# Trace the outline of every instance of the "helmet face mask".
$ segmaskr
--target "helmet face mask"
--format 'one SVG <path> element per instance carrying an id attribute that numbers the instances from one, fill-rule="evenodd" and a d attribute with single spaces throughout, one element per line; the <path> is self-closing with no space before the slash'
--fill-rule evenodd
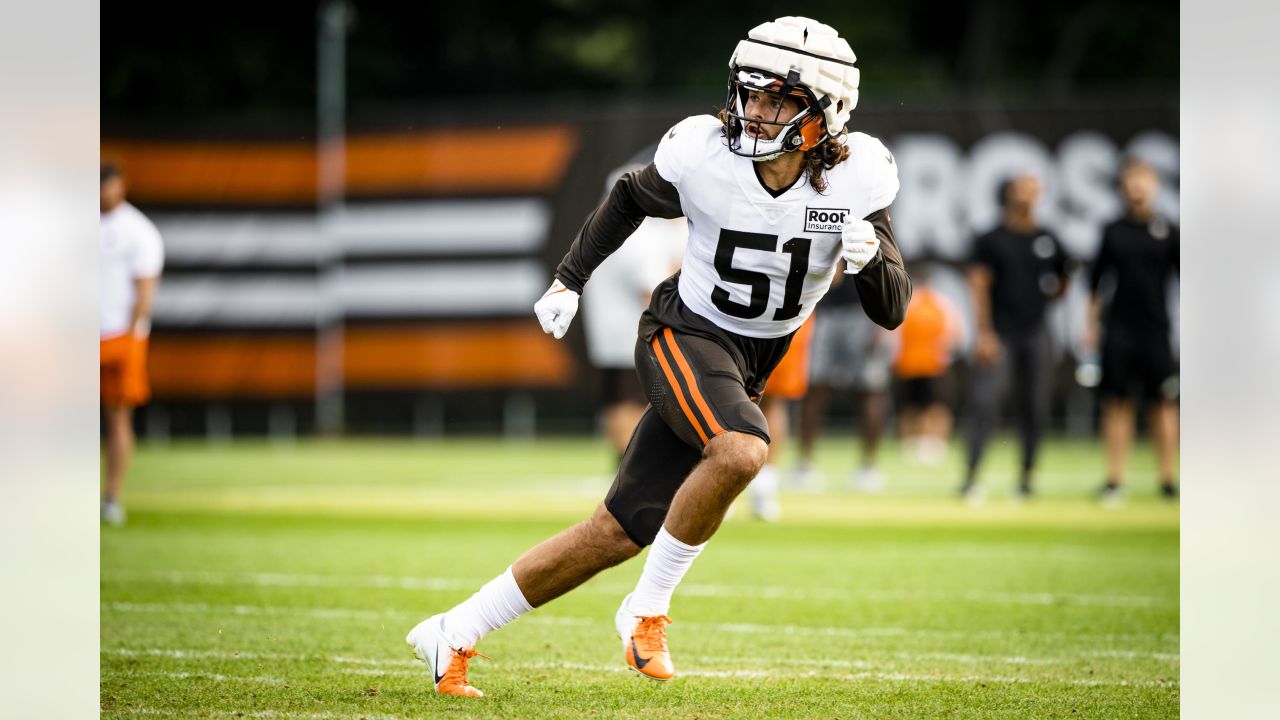
<path id="1" fill-rule="evenodd" d="M 805 151 L 817 146 L 828 137 L 823 114 L 815 109 L 822 107 L 811 91 L 798 83 L 798 75 L 793 72 L 784 77 L 760 69 L 735 66 L 731 69 L 725 106 L 726 134 L 731 152 L 759 161 L 771 160 L 786 152 Z M 769 96 L 773 101 L 772 117 L 767 109 L 760 117 L 748 116 L 748 99 L 752 92 Z M 783 120 L 784 102 L 789 99 L 798 103 L 801 109 L 792 116 Z M 749 126 L 777 128 L 772 138 L 747 132 Z"/>
<path id="2" fill-rule="evenodd" d="M 829 138 L 842 134 L 850 113 L 857 102 L 860 71 L 853 65 L 856 58 L 848 43 L 831 27 L 804 17 L 785 17 L 756 26 L 738 45 L 729 62 L 730 71 L 725 106 L 725 134 L 731 152 L 760 161 L 770 160 L 786 152 L 809 151 Z M 800 100 L 801 110 L 786 121 L 781 120 L 781 102 L 771 117 L 747 117 L 747 102 L 751 91 Z M 779 129 L 772 140 L 746 131 L 749 124 Z"/>

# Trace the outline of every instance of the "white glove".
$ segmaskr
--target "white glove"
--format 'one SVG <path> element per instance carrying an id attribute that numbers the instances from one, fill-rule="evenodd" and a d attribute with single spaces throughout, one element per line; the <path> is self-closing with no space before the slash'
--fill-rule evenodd
<path id="1" fill-rule="evenodd" d="M 535 314 L 544 332 L 551 334 L 557 339 L 561 339 L 565 334 L 577 311 L 580 297 L 578 293 L 569 289 L 561 283 L 560 279 L 555 279 L 550 287 L 534 305 Z"/>
<path id="2" fill-rule="evenodd" d="M 851 219 L 842 227 L 842 256 L 846 263 L 845 273 L 857 275 L 875 257 L 880 245 L 880 240 L 876 235 L 874 227 L 870 222 L 862 219 Z"/>

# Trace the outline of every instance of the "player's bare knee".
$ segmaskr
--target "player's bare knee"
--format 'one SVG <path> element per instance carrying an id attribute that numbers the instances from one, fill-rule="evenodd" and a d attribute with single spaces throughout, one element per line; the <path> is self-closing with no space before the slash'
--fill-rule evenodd
<path id="1" fill-rule="evenodd" d="M 759 471 L 767 460 L 768 446 L 760 437 L 744 433 L 730 432 L 714 437 L 707 445 L 704 451 L 704 455 L 707 461 L 715 463 L 726 474 L 747 484 Z"/>

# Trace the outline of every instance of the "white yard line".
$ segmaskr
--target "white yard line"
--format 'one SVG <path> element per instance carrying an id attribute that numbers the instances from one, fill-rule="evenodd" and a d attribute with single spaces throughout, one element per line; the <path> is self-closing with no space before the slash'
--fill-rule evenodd
<path id="1" fill-rule="evenodd" d="M 888 672 L 826 672 L 818 670 L 796 670 L 769 668 L 727 668 L 729 669 L 683 670 L 679 674 L 684 677 L 761 679 L 782 678 L 809 678 L 851 682 L 860 681 L 1020 684 L 1030 683 L 1081 686 L 1125 686 L 1148 687 L 1175 686 L 1179 681 L 1140 681 L 1066 678 L 1062 679 L 970 674 L 961 675 Z M 498 663 L 494 669 L 513 670 L 567 670 L 600 673 L 626 673 L 631 671 L 620 663 L 615 665 L 600 665 L 568 662 Z M 220 681 L 238 681 L 283 684 L 286 680 L 275 676 L 210 674 L 204 673 L 127 671 L 118 673 L 107 671 L 103 675 L 138 676 L 161 676 L 179 679 L 200 679 Z M 400 670 L 384 670 L 361 667 L 336 669 L 339 674 L 370 677 L 428 677 L 425 667 L 420 671 Z M 203 654 L 186 651 L 167 651 L 155 649 L 141 652 L 163 656 L 170 652 L 180 653 L 182 657 L 196 657 Z M 285 659 L 281 656 L 240 654 L 234 657 L 241 659 Z M 372 659 L 361 659 L 362 664 L 373 664 L 382 662 Z"/>
<path id="2" fill-rule="evenodd" d="M 1077 663 L 1092 656 L 1085 653 L 1070 656 L 1038 657 L 980 655 L 933 652 L 910 653 L 906 652 L 893 652 L 886 655 L 891 658 L 913 663 L 935 660 L 963 664 L 1053 665 Z M 715 664 L 728 664 L 745 661 L 754 664 L 825 667 L 856 669 L 872 669 L 878 664 L 864 660 L 842 660 L 838 659 L 793 657 L 760 659 L 726 656 L 694 656 L 697 661 Z M 1147 654 L 1133 653 L 1130 657 L 1139 658 Z"/>
<path id="3" fill-rule="evenodd" d="M 1144 659 L 1151 659 L 1172 662 L 1180 662 L 1180 658 L 1179 654 L 1173 653 L 1149 653 L 1119 650 L 1104 650 L 1100 651 L 1093 651 L 1082 653 L 1082 657 L 1103 658 Z"/>
<path id="4" fill-rule="evenodd" d="M 103 654 L 125 657 L 158 657 L 181 660 L 207 660 L 321 662 L 339 665 L 355 665 L 364 667 L 340 669 L 342 673 L 368 675 L 416 675 L 420 673 L 405 668 L 422 667 L 421 661 L 354 657 L 337 655 L 270 653 L 152 648 L 141 649 L 113 648 L 102 650 Z M 685 658 L 694 664 L 728 666 L 744 663 L 754 666 L 764 666 L 765 670 L 749 669 L 689 671 L 693 674 L 740 673 L 764 672 L 770 676 L 784 673 L 775 666 L 873 671 L 877 664 L 864 660 L 844 660 L 820 658 L 759 658 L 739 656 L 708 656 L 690 655 Z M 944 653 L 912 653 L 899 652 L 890 654 L 893 658 L 912 663 L 940 660 L 969 664 L 1003 664 L 1023 666 L 1065 665 L 1096 657 L 1099 653 L 1088 652 L 1073 656 L 1037 658 L 970 655 Z M 1125 657 L 1143 657 L 1156 656 L 1176 663 L 1177 655 L 1128 653 Z M 569 667 L 573 664 L 545 664 L 548 668 Z M 601 670 L 612 670 L 602 666 Z"/>
<path id="5" fill-rule="evenodd" d="M 211 659 L 257 661 L 289 661 L 300 662 L 315 661 L 342 664 L 405 667 L 422 667 L 422 662 L 411 659 L 397 660 L 309 654 L 267 653 L 233 651 L 189 650 L 158 648 L 135 649 L 122 648 L 102 649 L 103 654 L 125 657 L 158 657 L 185 660 L 198 660 Z"/>
<path id="6" fill-rule="evenodd" d="M 892 627 L 842 627 L 787 625 L 770 625 L 747 623 L 707 623 L 682 621 L 679 627 L 719 633 L 758 634 L 781 636 L 862 638 L 871 637 L 914 637 L 968 639 L 982 638 L 1020 640 L 1031 638 L 1046 639 L 1090 639 L 1102 641 L 1133 641 L 1178 642 L 1177 634 L 1099 634 L 988 630 L 982 631 L 953 631 Z M 235 605 L 211 605 L 203 603 L 139 603 L 118 601 L 102 603 L 102 608 L 119 612 L 204 614 L 219 613 L 247 616 L 301 617 L 325 619 L 353 619 L 362 620 L 393 619 L 409 621 L 420 619 L 420 613 L 387 609 L 382 611 L 323 608 Z M 598 625 L 602 622 L 597 618 L 533 615 L 525 617 L 523 622 L 563 625 Z"/>
<path id="7" fill-rule="evenodd" d="M 194 613 L 226 613 L 234 615 L 261 616 L 306 617 L 324 619 L 344 618 L 349 619 L 372 619 L 402 617 L 409 614 L 396 611 L 367 611 L 338 608 L 297 608 L 270 606 L 228 605 L 211 605 L 203 603 L 154 603 L 108 602 L 103 604 L 103 608 L 123 612 L 151 613 L 156 612 Z"/>
<path id="8" fill-rule="evenodd" d="M 202 710 L 198 714 L 232 718 L 246 718 L 257 720 L 408 720 L 400 716 L 384 715 L 371 715 L 363 712 L 352 714 L 339 714 L 327 712 L 315 713 L 305 713 L 282 711 L 218 711 Z M 122 708 L 121 712 L 131 716 L 181 717 L 186 718 L 192 715 L 191 711 L 176 711 L 145 706 L 135 707 Z"/>
<path id="9" fill-rule="evenodd" d="M 1047 606 L 1076 605 L 1122 607 L 1177 607 L 1177 596 L 1166 598 L 1147 595 L 1117 595 L 1029 592 L 964 591 L 960 592 L 876 590 L 801 589 L 776 586 L 732 586 L 712 584 L 686 584 L 681 586 L 680 593 L 687 596 L 794 600 L 798 601 L 935 602 L 968 602 Z M 472 590 L 483 584 L 486 579 L 369 575 L 347 576 L 280 573 L 233 573 L 206 571 L 157 571 L 151 572 L 120 570 L 107 572 L 103 577 L 184 584 L 242 585 L 292 587 L 360 587 L 439 591 Z M 579 592 L 625 595 L 632 587 L 616 584 L 585 585 Z"/>
<path id="10" fill-rule="evenodd" d="M 197 672 L 147 671 L 130 670 L 109 673 L 113 675 L 123 677 L 162 677 L 179 680 L 185 680 L 192 679 L 219 682 L 251 682 L 278 685 L 286 684 L 287 680 L 279 677 L 260 675 L 226 675 L 214 673 Z"/>

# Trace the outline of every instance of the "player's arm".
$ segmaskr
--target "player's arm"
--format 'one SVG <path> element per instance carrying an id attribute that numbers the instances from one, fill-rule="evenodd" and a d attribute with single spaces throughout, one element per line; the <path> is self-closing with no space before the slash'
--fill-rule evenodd
<path id="1" fill-rule="evenodd" d="M 877 251 L 856 273 L 853 278 L 866 315 L 879 325 L 890 330 L 897 328 L 904 320 L 912 292 L 912 285 L 894 236 L 889 214 L 886 207 L 869 215 L 864 220 L 873 230 Z M 857 262 L 846 255 L 846 272 L 850 272 Z M 871 248 L 874 243 L 864 242 L 864 247 Z"/>
<path id="2" fill-rule="evenodd" d="M 130 333 L 136 336 L 142 335 L 148 329 L 152 312 L 153 301 L 158 282 L 158 275 L 149 277 L 139 277 L 134 279 L 136 301 L 132 311 L 129 325 Z"/>
<path id="3" fill-rule="evenodd" d="M 1086 312 L 1086 316 L 1083 343 L 1084 349 L 1091 352 L 1095 351 L 1100 347 L 1101 333 L 1101 301 L 1097 294 L 1091 294 Z"/>
<path id="4" fill-rule="evenodd" d="M 966 278 L 970 291 L 976 327 L 975 340 L 975 354 L 979 364 L 987 365 L 994 364 L 1001 354 L 1001 345 L 994 329 L 990 299 L 993 275 L 989 266 L 980 262 L 976 262 L 967 269 Z"/>
<path id="5" fill-rule="evenodd" d="M 642 169 L 623 174 L 604 201 L 588 218 L 555 271 L 555 281 L 533 308 L 543 330 L 558 339 L 564 336 L 577 310 L 579 296 L 594 270 L 628 238 L 646 217 L 676 218 L 683 215 L 676 187 L 660 175 L 653 163 Z"/>
<path id="6" fill-rule="evenodd" d="M 683 216 L 676 187 L 659 174 L 653 163 L 642 169 L 623 174 L 604 201 L 588 218 L 555 271 L 556 276 L 568 290 L 580 293 L 593 272 L 606 258 L 620 247 L 646 217 L 674 218 Z"/>
<path id="7" fill-rule="evenodd" d="M 1090 296 L 1086 315 L 1083 342 L 1085 350 L 1094 351 L 1100 346 L 1101 330 L 1102 300 L 1100 290 L 1103 276 L 1112 268 L 1114 261 L 1111 250 L 1111 244 L 1109 231 L 1104 231 L 1098 254 L 1090 270 L 1089 281 Z"/>
<path id="8" fill-rule="evenodd" d="M 1057 289 L 1048 297 L 1050 301 L 1061 299 L 1067 293 L 1072 267 L 1072 263 L 1058 239 L 1051 235 L 1055 250 L 1053 261 L 1053 267 L 1058 279 Z"/>
<path id="9" fill-rule="evenodd" d="M 135 303 L 132 309 L 128 329 L 133 336 L 142 336 L 147 333 L 152 313 L 153 302 L 158 282 L 164 266 L 164 247 L 162 239 L 154 224 L 139 215 L 132 229 L 135 241 L 130 258 L 130 273 L 133 279 Z"/>
<path id="10" fill-rule="evenodd" d="M 967 269 L 966 278 L 969 287 L 974 310 L 976 331 L 980 333 L 993 331 L 992 317 L 990 303 L 990 289 L 992 281 L 992 275 L 990 269 L 982 265 L 974 264 Z"/>

